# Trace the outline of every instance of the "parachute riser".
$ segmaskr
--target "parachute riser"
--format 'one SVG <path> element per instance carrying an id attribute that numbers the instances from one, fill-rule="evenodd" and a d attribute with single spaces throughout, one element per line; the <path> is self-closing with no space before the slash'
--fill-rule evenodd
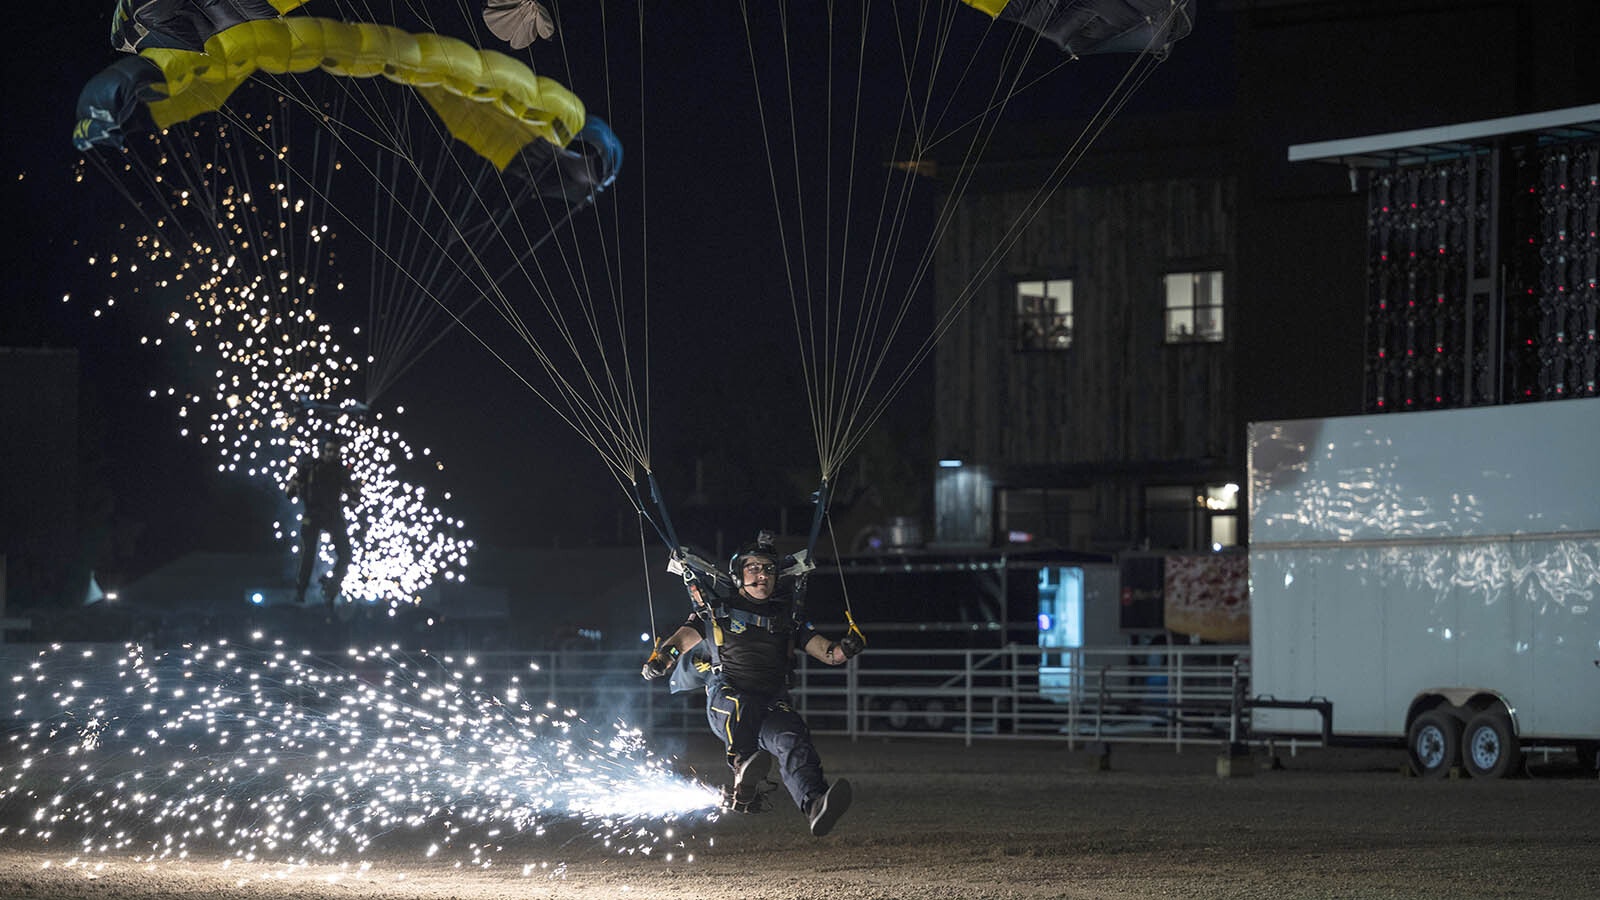
<path id="1" fill-rule="evenodd" d="M 806 554 L 808 558 L 815 558 L 815 547 L 821 531 L 831 493 L 831 487 L 829 481 L 824 477 L 819 488 L 813 495 L 813 500 L 815 507 L 806 547 Z"/>

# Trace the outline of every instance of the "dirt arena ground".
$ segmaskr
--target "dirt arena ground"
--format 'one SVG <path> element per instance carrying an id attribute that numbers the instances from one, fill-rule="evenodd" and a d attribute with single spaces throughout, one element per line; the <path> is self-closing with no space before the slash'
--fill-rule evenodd
<path id="1" fill-rule="evenodd" d="M 1116 748 L 1105 771 L 1087 753 L 1041 744 L 823 740 L 819 742 L 831 775 L 851 778 L 856 803 L 831 836 L 814 840 L 788 801 L 763 815 L 723 817 L 687 838 L 693 860 L 617 856 L 583 839 L 527 849 L 557 863 L 526 877 L 518 865 L 461 869 L 421 858 L 420 848 L 393 848 L 372 857 L 366 870 L 325 867 L 297 870 L 203 858 L 149 865 L 114 856 L 85 857 L 0 836 L 0 898 L 7 900 L 156 900 L 160 898 L 445 898 L 449 900 L 618 898 L 970 900 L 977 898 L 1518 898 L 1564 900 L 1600 897 L 1600 779 L 1557 764 L 1528 777 L 1491 782 L 1421 780 L 1403 776 L 1399 751 L 1308 751 L 1284 759 L 1282 770 L 1266 770 L 1257 756 L 1244 777 L 1217 777 L 1217 748 Z M 684 749 L 680 758 L 704 771 L 716 771 L 721 748 L 696 744 Z"/>

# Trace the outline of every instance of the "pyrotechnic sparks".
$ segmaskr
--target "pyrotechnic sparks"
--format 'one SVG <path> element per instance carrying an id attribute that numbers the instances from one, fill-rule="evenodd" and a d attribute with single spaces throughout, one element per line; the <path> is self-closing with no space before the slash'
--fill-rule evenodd
<path id="1" fill-rule="evenodd" d="M 182 344 L 209 368 L 210 388 L 199 391 L 166 391 L 179 399 L 180 432 L 216 449 L 219 470 L 268 479 L 285 490 L 297 466 L 314 457 L 324 440 L 336 440 L 361 489 L 348 508 L 354 556 L 338 593 L 345 599 L 396 604 L 417 602 L 423 589 L 438 578 L 461 578 L 472 543 L 460 535 L 465 523 L 445 514 L 404 470 L 443 469 L 426 448 L 419 453 L 384 422 L 384 415 L 351 398 L 361 365 L 316 306 L 318 290 L 325 281 L 340 291 L 329 226 L 316 218 L 322 210 L 296 197 L 286 180 L 273 180 L 253 192 L 245 179 L 246 165 L 183 164 L 160 152 L 152 161 L 129 149 L 126 165 L 152 176 L 147 184 L 161 212 L 146 217 L 154 233 L 135 235 L 132 253 L 106 255 L 111 276 L 130 293 L 177 304 L 164 315 L 166 326 L 183 334 Z M 278 522 L 278 538 L 294 546 L 309 539 L 295 522 Z M 108 297 L 97 315 L 112 308 L 116 298 Z M 219 141 L 234 130 L 225 124 L 219 128 Z M 323 561 L 331 564 L 331 548 L 322 548 Z M 270 116 L 255 132 L 271 131 Z"/>
<path id="2" fill-rule="evenodd" d="M 149 862 L 206 854 L 281 865 L 350 864 L 379 848 L 422 848 L 427 858 L 486 867 L 507 862 L 507 856 L 559 849 L 585 837 L 618 854 L 658 856 L 665 861 L 693 861 L 683 828 L 716 820 L 718 793 L 672 772 L 669 762 L 647 751 L 639 733 L 619 722 L 606 729 L 591 725 L 571 710 L 511 702 L 471 686 L 476 680 L 438 657 L 381 648 L 349 654 L 349 669 L 268 640 L 242 645 L 220 641 L 158 656 L 132 644 L 114 661 L 62 645 L 47 649 L 6 680 L 4 714 L 27 728 L 11 735 L 0 777 L 0 833 L 51 843 L 69 842 L 82 854 L 129 853 Z M 543 871 L 551 860 L 523 859 L 523 874 Z"/>

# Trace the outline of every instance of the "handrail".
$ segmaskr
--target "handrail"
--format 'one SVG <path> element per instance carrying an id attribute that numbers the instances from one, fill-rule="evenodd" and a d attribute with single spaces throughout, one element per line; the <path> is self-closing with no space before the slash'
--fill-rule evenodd
<path id="1" fill-rule="evenodd" d="M 886 736 L 959 738 L 968 745 L 984 739 L 1061 740 L 1071 747 L 1086 743 L 1133 742 L 1171 745 L 1178 750 L 1192 743 L 1226 744 L 1239 738 L 1241 721 L 1233 696 L 1247 673 L 1246 646 L 1185 646 L 1043 647 L 1020 645 L 977 649 L 873 649 L 842 667 L 829 667 L 802 657 L 797 667 L 793 699 L 815 733 L 849 737 Z M 530 654 L 477 654 L 477 668 L 492 691 L 496 673 L 521 675 L 519 691 L 532 702 L 555 702 L 588 714 L 622 718 L 648 731 L 665 734 L 701 732 L 706 726 L 700 695 L 670 695 L 638 678 L 634 654 L 600 651 L 562 651 L 530 655 L 538 670 L 529 672 Z"/>

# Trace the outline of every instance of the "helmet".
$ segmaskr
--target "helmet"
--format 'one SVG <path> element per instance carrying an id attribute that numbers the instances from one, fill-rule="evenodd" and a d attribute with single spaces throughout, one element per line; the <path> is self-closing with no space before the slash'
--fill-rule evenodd
<path id="1" fill-rule="evenodd" d="M 752 557 L 768 560 L 775 566 L 780 562 L 780 555 L 776 549 L 772 532 L 763 530 L 758 535 L 756 541 L 741 548 L 729 559 L 728 571 L 736 586 L 743 587 L 743 566 L 746 559 Z"/>

